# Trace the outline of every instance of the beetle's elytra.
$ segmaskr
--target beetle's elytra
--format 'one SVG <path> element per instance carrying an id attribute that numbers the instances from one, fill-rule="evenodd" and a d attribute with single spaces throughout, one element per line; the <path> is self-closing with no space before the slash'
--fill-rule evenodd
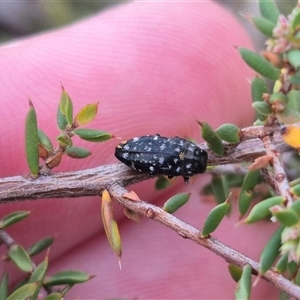
<path id="1" fill-rule="evenodd" d="M 189 141 L 179 137 L 169 138 L 158 135 L 148 135 L 146 136 L 136 137 L 132 139 L 122 142 L 115 148 L 115 157 L 128 166 L 141 172 L 147 172 L 153 175 L 167 175 L 170 179 L 174 176 L 182 176 L 187 184 L 189 177 L 198 174 L 205 172 L 207 164 L 207 152 L 199 147 L 195 144 Z"/>

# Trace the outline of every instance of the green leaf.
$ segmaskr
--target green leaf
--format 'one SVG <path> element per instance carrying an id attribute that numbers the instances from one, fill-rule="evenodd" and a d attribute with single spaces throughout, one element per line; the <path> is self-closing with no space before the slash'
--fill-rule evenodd
<path id="1" fill-rule="evenodd" d="M 5 272 L 1 280 L 0 285 L 0 299 L 7 299 L 8 291 L 8 284 L 9 286 L 8 278 L 8 274 L 9 273 Z"/>
<path id="2" fill-rule="evenodd" d="M 236 125 L 227 123 L 222 125 L 216 130 L 217 135 L 223 140 L 230 143 L 236 143 L 240 141 L 240 129 Z"/>
<path id="3" fill-rule="evenodd" d="M 257 102 L 259 101 L 252 103 L 252 107 L 254 108 L 257 113 L 258 117 L 261 115 L 260 120 L 262 120 L 267 116 L 273 113 L 273 112 L 270 105 L 268 103 L 264 102 Z"/>
<path id="4" fill-rule="evenodd" d="M 272 64 L 270 63 L 258 54 L 245 48 L 239 48 L 239 51 L 243 59 L 246 63 L 249 66 L 255 71 L 265 77 L 275 81 L 279 78 L 280 74 L 280 70 L 272 66 Z"/>
<path id="5" fill-rule="evenodd" d="M 251 201 L 253 197 L 253 191 L 255 187 L 259 181 L 260 177 L 260 170 L 256 170 L 254 171 L 249 171 L 244 178 L 241 190 L 240 191 L 238 201 L 239 211 L 242 216 L 246 213 L 249 208 Z"/>
<path id="6" fill-rule="evenodd" d="M 296 73 L 293 74 L 292 72 L 290 75 L 289 74 L 287 80 L 292 84 L 298 85 L 299 83 L 300 85 L 300 71 L 298 70 L 297 69 Z"/>
<path id="7" fill-rule="evenodd" d="M 78 135 L 81 139 L 92 142 L 102 142 L 110 139 L 114 136 L 113 135 L 107 132 L 93 129 L 75 129 L 73 130 L 74 134 Z"/>
<path id="8" fill-rule="evenodd" d="M 276 264 L 275 269 L 275 271 L 281 274 L 283 274 L 285 271 L 286 273 L 288 261 L 288 253 L 285 253 L 285 254 L 281 256 Z"/>
<path id="9" fill-rule="evenodd" d="M 92 154 L 89 150 L 85 149 L 86 148 L 71 146 L 73 147 L 67 147 L 65 152 L 68 156 L 72 158 L 79 159 L 85 158 L 91 155 Z"/>
<path id="10" fill-rule="evenodd" d="M 30 109 L 29 110 L 26 117 L 25 126 L 25 141 L 26 155 L 27 161 L 32 177 L 37 177 L 39 172 L 39 159 L 38 138 L 38 134 L 37 119 L 35 110 L 33 105 L 31 101 L 29 100 Z"/>
<path id="11" fill-rule="evenodd" d="M 265 94 L 269 94 L 270 92 L 266 82 L 263 78 L 256 76 L 251 82 L 251 89 L 252 101 L 254 102 L 259 101 L 259 102 L 263 101 L 263 95 Z"/>
<path id="12" fill-rule="evenodd" d="M 91 279 L 93 277 L 88 274 L 84 272 L 69 270 L 71 271 L 63 271 L 55 274 L 50 277 L 46 278 L 44 281 L 44 285 L 48 286 L 61 285 L 65 285 L 67 284 L 72 285 L 85 282 Z"/>
<path id="13" fill-rule="evenodd" d="M 300 50 L 296 49 L 292 49 L 294 50 L 290 50 L 286 55 L 287 59 L 291 65 L 295 67 L 296 68 L 298 68 L 300 65 Z"/>
<path id="14" fill-rule="evenodd" d="M 272 236 L 265 247 L 264 248 L 261 254 L 259 264 L 259 274 L 262 275 L 266 273 L 271 267 L 279 255 L 280 251 L 279 250 L 281 246 L 281 235 L 284 228 L 283 226 L 280 226 Z"/>
<path id="15" fill-rule="evenodd" d="M 64 87 L 62 85 L 62 91 L 60 103 L 60 109 L 61 113 L 66 117 L 67 124 L 71 126 L 73 122 L 73 105 L 72 101 Z"/>
<path id="16" fill-rule="evenodd" d="M 112 249 L 114 250 L 118 257 L 120 259 L 122 252 L 122 248 L 121 239 L 117 223 L 114 217 L 113 207 L 111 199 L 109 194 L 107 190 L 102 191 L 101 212 L 102 220 L 103 224 L 107 238 Z"/>
<path id="17" fill-rule="evenodd" d="M 283 124 L 291 124 L 295 123 L 300 122 L 300 113 L 297 111 L 288 107 L 284 107 L 286 108 L 281 112 L 276 113 L 276 116 L 279 122 Z"/>
<path id="18" fill-rule="evenodd" d="M 53 151 L 53 146 L 51 140 L 49 138 L 42 130 L 38 129 L 38 135 L 39 143 L 43 145 L 47 150 L 52 151 Z"/>
<path id="19" fill-rule="evenodd" d="M 239 300 L 243 299 L 250 299 L 251 289 L 251 275 L 252 269 L 250 265 L 246 265 L 243 267 L 243 271 L 240 279 L 238 282 L 238 284 L 235 293 L 235 299 Z"/>
<path id="20" fill-rule="evenodd" d="M 99 102 L 93 104 L 89 104 L 83 107 L 76 116 L 74 120 L 74 124 L 73 125 L 75 128 L 79 126 L 85 125 L 89 123 L 96 117 L 98 110 L 98 106 Z"/>
<path id="21" fill-rule="evenodd" d="M 292 30 L 293 32 L 294 30 L 294 34 L 297 34 L 298 32 L 298 30 L 300 26 L 300 13 L 298 10 L 297 13 L 293 15 L 292 21 L 290 25 L 290 26 Z"/>
<path id="22" fill-rule="evenodd" d="M 288 94 L 289 102 L 288 100 L 287 106 L 292 109 L 297 110 L 295 111 L 300 112 L 300 91 L 298 90 L 291 90 Z"/>
<path id="23" fill-rule="evenodd" d="M 57 138 L 58 143 L 59 142 L 60 147 L 64 148 L 68 146 L 70 146 L 70 148 L 73 144 L 72 139 L 67 135 L 63 133 L 64 134 L 60 134 Z"/>
<path id="24" fill-rule="evenodd" d="M 17 211 L 13 212 L 8 215 L 7 215 L 0 220 L 0 229 L 3 229 L 12 225 L 22 220 L 27 217 L 30 213 L 30 211 Z"/>
<path id="25" fill-rule="evenodd" d="M 42 283 L 47 271 L 48 267 L 48 254 L 45 259 L 37 266 L 30 278 L 28 283 L 35 282 L 39 281 L 40 282 Z"/>
<path id="26" fill-rule="evenodd" d="M 177 194 L 168 199 L 164 204 L 163 209 L 167 212 L 171 214 L 178 210 L 181 207 L 185 204 L 186 204 L 190 197 L 190 193 L 180 193 L 178 194 Z"/>
<path id="27" fill-rule="evenodd" d="M 37 283 L 30 283 L 22 286 L 13 292 L 6 300 L 29 299 L 33 296 L 37 288 Z"/>
<path id="28" fill-rule="evenodd" d="M 274 1 L 266 0 L 259 0 L 259 8 L 261 16 L 268 20 L 274 24 L 277 24 L 278 18 L 280 13 L 278 8 Z"/>
<path id="29" fill-rule="evenodd" d="M 262 17 L 256 16 L 255 16 L 251 18 L 251 19 L 257 29 L 263 34 L 269 37 L 272 37 L 273 35 L 273 30 L 275 26 L 275 24 Z"/>
<path id="30" fill-rule="evenodd" d="M 170 186 L 171 184 L 171 180 L 167 178 L 164 176 L 159 176 L 156 181 L 155 184 L 155 189 L 157 190 L 161 190 L 166 188 Z"/>
<path id="31" fill-rule="evenodd" d="M 64 131 L 66 128 L 66 127 L 68 124 L 66 117 L 62 112 L 60 108 L 60 104 L 58 105 L 57 114 L 57 124 L 58 128 L 60 131 Z"/>
<path id="32" fill-rule="evenodd" d="M 30 258 L 30 257 L 26 251 L 21 245 L 17 244 L 11 244 L 8 251 L 8 255 L 18 268 L 23 271 L 29 273 L 31 272 L 33 268 L 33 264 Z"/>
<path id="33" fill-rule="evenodd" d="M 300 216 L 300 200 L 298 197 L 292 204 L 290 207 L 293 211 L 297 213 L 298 216 Z"/>
<path id="34" fill-rule="evenodd" d="M 198 123 L 201 127 L 201 134 L 204 140 L 207 142 L 209 149 L 216 153 L 218 155 L 223 155 L 224 151 L 224 147 L 222 143 L 222 141 L 216 133 L 206 122 L 198 121 Z"/>
<path id="35" fill-rule="evenodd" d="M 34 244 L 28 249 L 27 248 L 27 252 L 29 256 L 33 256 L 38 254 L 49 247 L 53 243 L 54 239 L 53 237 L 46 237 L 44 238 L 43 238 Z"/>
<path id="36" fill-rule="evenodd" d="M 227 183 L 224 176 L 220 175 L 213 175 L 211 183 L 212 189 L 213 194 L 217 204 L 221 204 L 221 203 L 225 202 L 229 194 Z"/>
<path id="37" fill-rule="evenodd" d="M 239 194 L 238 203 L 238 205 L 240 213 L 240 217 L 242 217 L 248 210 L 250 206 L 251 202 L 253 198 L 253 194 L 254 194 L 252 190 L 247 191 L 245 190 L 241 190 Z"/>
<path id="38" fill-rule="evenodd" d="M 275 216 L 278 221 L 283 225 L 287 227 L 289 227 L 293 226 L 299 222 L 300 220 L 300 219 L 296 212 L 289 208 L 279 208 L 275 206 L 276 207 L 271 208 L 270 210 L 273 216 Z"/>
<path id="39" fill-rule="evenodd" d="M 233 264 L 229 264 L 228 267 L 229 272 L 234 281 L 237 282 L 239 281 L 242 275 L 242 268 L 239 267 Z"/>
<path id="40" fill-rule="evenodd" d="M 47 269 L 48 269 L 48 254 L 47 252 L 46 258 L 37 266 L 32 275 L 30 278 L 28 283 L 33 282 L 37 282 L 37 287 L 35 292 L 31 299 L 33 300 L 38 299 L 39 293 L 43 284 L 43 281 L 45 277 Z"/>
<path id="41" fill-rule="evenodd" d="M 56 293 L 52 293 L 48 295 L 43 299 L 45 300 L 60 300 L 64 299 L 64 297 L 61 293 L 55 292 Z"/>
<path id="42" fill-rule="evenodd" d="M 201 238 L 203 238 L 207 237 L 214 231 L 215 231 L 224 217 L 228 213 L 230 208 L 230 204 L 228 200 L 227 201 L 218 205 L 211 210 L 205 221 L 203 228 L 201 232 Z"/>
<path id="43" fill-rule="evenodd" d="M 256 222 L 270 215 L 270 208 L 276 205 L 280 205 L 284 203 L 285 199 L 285 197 L 281 196 L 275 196 L 270 198 L 269 198 L 262 201 L 256 204 L 252 209 L 246 219 L 242 220 L 242 223 L 244 223 L 248 224 Z"/>

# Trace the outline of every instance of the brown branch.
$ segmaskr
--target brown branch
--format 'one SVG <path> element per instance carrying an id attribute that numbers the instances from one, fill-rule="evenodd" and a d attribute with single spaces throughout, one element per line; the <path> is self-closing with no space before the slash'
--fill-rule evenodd
<path id="1" fill-rule="evenodd" d="M 242 267 L 247 264 L 251 265 L 253 274 L 258 275 L 259 264 L 251 259 L 211 237 L 207 239 L 200 238 L 200 231 L 196 228 L 184 222 L 160 208 L 144 201 L 134 201 L 124 198 L 122 195 L 128 191 L 115 183 L 109 189 L 110 195 L 120 204 L 124 207 L 139 214 L 154 220 L 164 225 L 177 232 L 183 238 L 189 239 L 206 248 L 223 258 L 229 263 Z M 300 299 L 300 287 L 296 285 L 276 272 L 269 271 L 264 275 L 262 276 L 265 280 L 271 283 L 279 289 L 295 299 Z"/>
<path id="2" fill-rule="evenodd" d="M 150 174 L 144 174 L 132 170 L 122 164 L 113 164 L 84 170 L 69 172 L 57 173 L 50 176 L 40 176 L 36 179 L 27 178 L 22 176 L 9 177 L 0 179 L 0 203 L 3 203 L 15 201 L 22 201 L 30 199 L 57 198 L 88 196 L 93 196 L 98 195 L 101 190 L 108 187 L 114 182 L 118 183 L 125 186 L 131 184 L 150 178 Z"/>
<path id="3" fill-rule="evenodd" d="M 287 176 L 285 171 L 280 157 L 280 153 L 274 149 L 271 139 L 269 136 L 265 136 L 262 140 L 263 143 L 266 150 L 266 154 L 270 157 L 272 158 L 272 165 L 274 169 L 274 175 L 272 179 L 272 181 L 275 185 L 277 190 L 280 195 L 284 196 L 290 205 L 294 202 L 291 195 L 289 191 L 289 183 L 287 179 Z M 273 136 L 276 138 L 277 133 Z"/>
<path id="4" fill-rule="evenodd" d="M 4 203 L 14 201 L 23 201 L 29 199 L 34 199 L 72 197 L 76 197 L 94 195 L 98 195 L 104 188 L 109 189 L 111 194 L 122 206 L 147 217 L 155 220 L 174 230 L 181 236 L 189 239 L 207 248 L 218 255 L 222 257 L 227 261 L 241 267 L 248 263 L 253 269 L 253 273 L 257 274 L 258 268 L 258 263 L 221 243 L 213 238 L 205 239 L 199 238 L 199 230 L 183 222 L 172 215 L 153 205 L 142 201 L 135 202 L 124 198 L 122 195 L 126 190 L 121 187 L 151 178 L 149 174 L 145 174 L 134 171 L 122 164 L 113 164 L 86 170 L 72 172 L 58 173 L 48 176 L 40 176 L 35 180 L 21 176 L 10 177 L 0 179 L 0 203 Z M 252 161 L 258 157 L 266 154 L 266 150 L 260 138 L 267 135 L 272 134 L 279 130 L 277 126 L 268 128 L 262 127 L 252 127 L 242 130 L 242 142 L 235 144 L 231 144 L 225 143 L 225 152 L 223 156 L 218 156 L 209 150 L 205 144 L 199 146 L 208 151 L 208 165 L 234 164 L 239 162 Z M 282 276 L 269 270 L 263 277 L 263 278 L 272 283 L 277 287 L 295 299 L 299 299 L 300 289 Z M 272 142 L 274 149 L 279 152 L 292 151 L 282 140 L 280 135 L 274 135 Z"/>
<path id="5" fill-rule="evenodd" d="M 96 168 L 70 172 L 56 173 L 50 176 L 40 176 L 34 180 L 28 177 L 21 176 L 9 177 L 0 179 L 0 203 L 32 199 L 76 197 L 96 195 L 105 188 L 116 182 L 123 186 L 139 182 L 150 178 L 150 174 L 143 174 L 132 170 L 122 164 L 115 164 L 102 166 Z M 201 144 L 200 147 L 208 151 L 208 165 L 236 164 L 240 162 L 251 161 L 267 153 L 262 142 L 259 138 L 248 138 L 254 135 L 258 135 L 271 131 L 269 129 L 265 132 L 259 127 L 253 129 L 251 126 L 247 136 L 245 133 L 247 129 L 244 129 L 245 140 L 236 144 L 225 143 L 225 153 L 220 157 L 207 148 L 207 144 Z M 291 151 L 291 148 L 286 145 L 282 140 L 280 135 L 276 135 L 272 142 L 275 147 L 276 151 L 281 152 Z"/>

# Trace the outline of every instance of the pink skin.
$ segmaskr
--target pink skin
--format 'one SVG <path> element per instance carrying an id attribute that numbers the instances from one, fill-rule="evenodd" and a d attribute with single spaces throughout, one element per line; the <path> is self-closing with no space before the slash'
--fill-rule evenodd
<path id="1" fill-rule="evenodd" d="M 206 120 L 215 128 L 226 121 L 247 127 L 252 121 L 250 86 L 246 79 L 251 79 L 254 74 L 241 60 L 235 45 L 251 48 L 249 40 L 239 25 L 229 13 L 212 2 L 186 3 L 151 2 L 120 5 L 70 27 L 46 33 L 5 45 L 0 49 L 1 95 L 1 177 L 25 174 L 29 172 L 24 157 L 24 121 L 28 106 L 28 95 L 32 99 L 38 115 L 39 126 L 54 140 L 58 132 L 56 128 L 55 117 L 60 94 L 61 81 L 73 99 L 76 113 L 84 104 L 100 101 L 98 116 L 89 127 L 108 131 L 125 139 L 141 135 L 159 133 L 166 136 L 192 137 L 199 140 L 199 130 L 195 120 Z M 120 271 L 116 257 L 108 245 L 100 218 L 100 199 L 96 197 L 30 201 L 1 205 L 1 216 L 16 210 L 32 210 L 31 217 L 7 230 L 13 238 L 26 247 L 44 236 L 55 236 L 56 240 L 51 249 L 50 275 L 60 270 L 73 269 L 85 271 L 97 276 L 89 282 L 75 287 L 68 295 L 67 299 L 101 299 L 114 297 L 148 299 L 202 299 L 233 298 L 235 285 L 227 270 L 227 263 L 207 250 L 181 238 L 172 231 L 150 220 L 144 219 L 139 225 L 125 218 L 120 207 L 115 206 L 123 244 L 122 271 Z M 186 187 L 180 177 L 173 188 L 159 193 L 154 191 L 153 180 L 131 187 L 144 200 L 160 205 L 177 191 L 192 191 L 192 196 L 188 204 L 175 215 L 200 229 L 208 213 L 214 205 L 213 199 L 199 196 L 200 187 L 209 181 L 210 176 L 198 175 Z M 238 250 L 256 259 L 274 228 L 269 224 L 259 225 L 234 227 L 238 217 L 234 198 L 234 212 L 215 233 L 216 237 Z M 114 140 L 101 144 L 92 144 L 76 140 L 76 145 L 88 147 L 94 155 L 84 160 L 73 160 L 66 157 L 61 166 L 53 171 L 77 170 L 117 162 L 114 156 L 114 148 L 120 140 Z M 251 295 L 257 299 L 275 298 L 276 292 L 272 286 L 261 281 Z"/>

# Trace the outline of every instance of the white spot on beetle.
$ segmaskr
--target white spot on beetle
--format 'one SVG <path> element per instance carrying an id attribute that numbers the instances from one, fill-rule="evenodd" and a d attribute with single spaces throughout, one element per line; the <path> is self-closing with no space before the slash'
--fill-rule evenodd
<path id="1" fill-rule="evenodd" d="M 152 173 L 154 171 L 154 167 L 152 166 L 150 166 L 149 169 Z"/>
<path id="2" fill-rule="evenodd" d="M 162 164 L 164 163 L 164 157 L 160 157 L 159 159 L 159 163 Z"/>

